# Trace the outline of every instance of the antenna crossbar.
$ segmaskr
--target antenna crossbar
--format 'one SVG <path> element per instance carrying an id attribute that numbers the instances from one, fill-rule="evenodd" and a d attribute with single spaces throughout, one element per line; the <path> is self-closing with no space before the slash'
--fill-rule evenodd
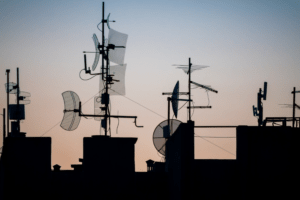
<path id="1" fill-rule="evenodd" d="M 179 92 L 176 94 L 183 95 L 187 95 L 190 93 L 188 92 Z M 170 92 L 164 92 L 166 93 L 162 93 L 162 95 L 171 95 L 174 93 Z"/>
<path id="2" fill-rule="evenodd" d="M 192 106 L 188 107 L 190 106 L 186 107 L 189 109 L 190 108 L 212 108 L 212 106 Z"/>
<path id="3" fill-rule="evenodd" d="M 203 85 L 192 81 L 189 82 L 192 83 L 198 86 L 213 92 L 218 93 L 218 91 Z"/>

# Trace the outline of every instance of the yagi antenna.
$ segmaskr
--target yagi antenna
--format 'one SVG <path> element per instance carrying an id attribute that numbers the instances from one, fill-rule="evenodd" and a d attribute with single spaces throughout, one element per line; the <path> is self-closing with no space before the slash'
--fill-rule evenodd
<path id="1" fill-rule="evenodd" d="M 217 93 L 218 93 L 218 91 L 213 89 L 209 87 L 195 82 L 191 81 L 190 82 L 192 83 L 207 90 Z"/>
<path id="2" fill-rule="evenodd" d="M 191 108 L 211 108 L 211 106 L 191 106 L 191 83 L 192 83 L 207 90 L 217 93 L 219 92 L 207 86 L 196 83 L 192 81 L 191 80 L 191 73 L 196 70 L 198 70 L 209 67 L 210 66 L 202 65 L 192 65 L 190 57 L 189 59 L 189 64 L 187 65 L 179 65 L 175 64 L 172 66 L 178 66 L 177 68 L 181 69 L 186 73 L 188 74 L 189 78 L 188 82 L 188 86 L 189 92 L 187 93 L 189 96 L 189 106 L 188 104 L 187 108 L 189 112 L 189 115 L 188 120 L 191 120 Z"/>

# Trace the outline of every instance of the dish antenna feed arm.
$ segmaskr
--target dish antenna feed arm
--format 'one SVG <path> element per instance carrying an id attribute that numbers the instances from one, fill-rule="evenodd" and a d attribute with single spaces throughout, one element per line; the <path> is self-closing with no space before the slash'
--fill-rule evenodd
<path id="1" fill-rule="evenodd" d="M 132 118 L 134 119 L 134 123 L 137 128 L 143 128 L 143 126 L 136 125 L 138 124 L 136 122 L 137 116 L 127 116 L 113 115 L 109 115 L 109 117 L 114 118 Z M 104 115 L 90 115 L 82 114 L 81 109 L 81 102 L 79 102 L 79 108 L 77 111 L 75 108 L 74 112 L 79 112 L 79 116 L 88 117 L 107 117 Z"/>

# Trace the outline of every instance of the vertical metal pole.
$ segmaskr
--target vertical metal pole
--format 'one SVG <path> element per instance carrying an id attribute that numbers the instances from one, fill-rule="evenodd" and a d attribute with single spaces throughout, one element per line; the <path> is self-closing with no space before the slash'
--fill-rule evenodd
<path id="1" fill-rule="evenodd" d="M 295 97 L 296 89 L 294 86 L 293 90 L 292 94 L 293 92 L 293 129 L 295 126 Z"/>
<path id="2" fill-rule="evenodd" d="M 105 21 L 105 16 L 104 18 L 105 12 L 104 7 L 104 3 L 103 1 L 102 8 L 102 53 L 103 51 L 102 58 L 102 77 L 104 82 L 105 80 L 105 90 L 106 96 L 108 93 L 108 84 L 107 80 L 108 70 L 108 66 L 106 66 L 106 70 L 105 75 L 104 77 L 104 60 L 107 55 L 106 55 L 104 50 L 105 44 L 105 36 L 104 31 L 105 25 L 104 27 Z M 105 118 L 104 116 L 105 124 L 105 136 L 107 136 L 108 129 L 107 125 L 108 113 L 108 103 L 109 99 L 106 99 L 105 106 Z M 108 98 L 107 96 L 104 98 Z"/>
<path id="3" fill-rule="evenodd" d="M 170 103 L 171 99 L 169 96 L 167 100 L 168 100 L 168 125 L 169 131 L 171 130 L 170 125 Z M 170 133 L 171 133 L 172 132 L 170 132 Z"/>
<path id="4" fill-rule="evenodd" d="M 20 113 L 19 98 L 20 93 L 19 80 L 19 68 L 17 68 L 17 118 L 18 116 L 17 122 L 18 128 L 17 133 L 20 133 L 20 117 L 21 111 Z"/>
<path id="5" fill-rule="evenodd" d="M 191 58 L 189 58 L 189 72 L 188 70 L 189 74 L 189 82 L 188 86 L 189 88 L 188 87 L 189 93 L 189 112 L 188 110 L 189 114 L 189 122 L 191 119 L 191 64 L 192 66 L 191 62 Z"/>
<path id="6" fill-rule="evenodd" d="M 107 48 L 107 50 L 106 57 L 107 55 L 106 62 L 106 81 L 105 79 L 106 87 L 105 85 L 106 89 L 106 92 L 105 92 L 107 96 L 107 100 L 105 106 L 106 107 L 105 114 L 105 136 L 107 136 L 108 129 L 107 128 L 109 116 L 108 112 L 109 104 L 108 88 L 108 77 L 109 73 L 108 75 L 109 69 L 109 62 L 108 57 L 109 51 Z"/>
<path id="7" fill-rule="evenodd" d="M 258 105 L 259 117 L 258 122 L 258 126 L 261 126 L 262 124 L 263 113 L 263 109 L 261 103 L 262 94 L 261 96 L 262 89 L 260 87 L 259 91 L 258 96 L 257 102 L 258 100 L 258 103 L 257 107 Z"/>
<path id="8" fill-rule="evenodd" d="M 7 133 L 9 136 L 9 76 L 10 70 L 8 69 L 6 69 L 7 79 L 7 92 L 6 90 L 7 94 Z"/>
<path id="9" fill-rule="evenodd" d="M 6 132 L 5 128 L 6 130 L 5 123 L 5 108 L 3 108 L 3 145 L 2 149 L 4 147 L 4 143 L 6 135 L 5 130 Z M 2 150 L 3 152 L 3 149 Z"/>
<path id="10" fill-rule="evenodd" d="M 102 46 L 101 44 L 102 50 L 102 80 L 104 80 L 104 58 L 105 54 L 104 49 L 105 38 L 104 29 L 104 1 L 102 4 Z"/>

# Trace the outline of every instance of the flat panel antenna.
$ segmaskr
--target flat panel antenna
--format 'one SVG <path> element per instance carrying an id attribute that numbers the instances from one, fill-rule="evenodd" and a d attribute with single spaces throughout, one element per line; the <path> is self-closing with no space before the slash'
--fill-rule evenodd
<path id="1" fill-rule="evenodd" d="M 108 41 L 108 45 L 115 45 L 113 46 L 118 47 L 120 48 L 115 48 L 110 50 L 109 55 L 109 60 L 117 64 L 124 64 L 125 52 L 128 35 L 114 30 L 115 29 L 109 29 Z"/>
<path id="2" fill-rule="evenodd" d="M 67 91 L 63 93 L 62 94 L 64 102 L 64 116 L 60 126 L 65 130 L 70 131 L 71 131 L 75 130 L 78 126 L 80 122 L 79 109 L 79 104 L 80 100 L 78 96 L 75 92 L 69 91 Z"/>
<path id="3" fill-rule="evenodd" d="M 264 88 L 263 99 L 266 100 L 267 94 L 267 82 L 264 82 Z"/>
<path id="4" fill-rule="evenodd" d="M 165 145 L 168 139 L 168 137 L 165 137 L 165 133 L 164 133 L 166 129 L 165 127 L 168 127 L 168 120 L 164 120 L 166 121 L 162 121 L 155 129 L 153 135 L 153 143 L 157 151 L 161 154 L 165 156 L 166 149 Z M 174 135 L 173 134 L 177 129 L 181 123 L 181 121 L 175 119 L 171 119 L 173 120 L 170 120 L 170 128 L 171 126 L 170 132 L 170 136 Z"/>

